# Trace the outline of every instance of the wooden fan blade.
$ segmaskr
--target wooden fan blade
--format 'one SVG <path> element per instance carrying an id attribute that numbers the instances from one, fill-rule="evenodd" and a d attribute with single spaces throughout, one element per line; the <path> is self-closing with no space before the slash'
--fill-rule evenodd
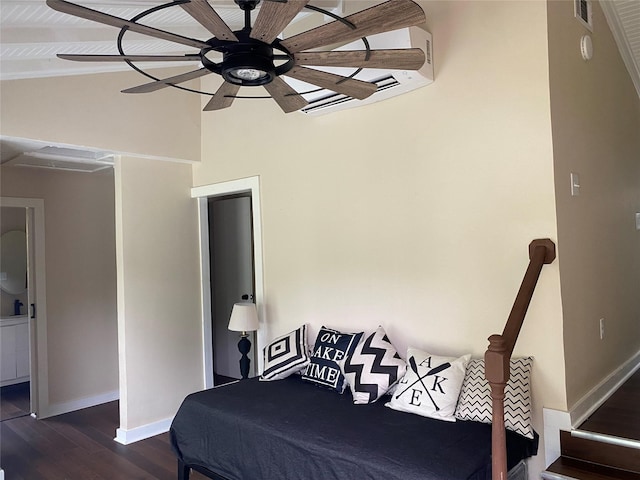
<path id="1" fill-rule="evenodd" d="M 210 101 L 206 105 L 203 110 L 204 111 L 220 110 L 231 106 L 240 87 L 239 85 L 233 84 L 225 81 L 212 97 Z"/>
<path id="2" fill-rule="evenodd" d="M 367 36 L 425 23 L 426 18 L 422 8 L 411 0 L 390 0 L 386 2 L 348 16 L 344 19 L 355 25 L 354 29 L 337 20 L 294 36 L 283 41 L 282 45 L 291 52 L 295 53 L 337 43 L 350 42 Z"/>
<path id="3" fill-rule="evenodd" d="M 363 81 L 304 67 L 295 66 L 289 71 L 285 73 L 285 75 L 308 83 L 359 99 L 364 99 L 376 92 L 377 86 L 373 83 Z"/>
<path id="4" fill-rule="evenodd" d="M 308 102 L 282 79 L 276 76 L 271 83 L 264 85 L 264 87 L 277 103 L 284 112 L 288 113 L 299 110 L 309 104 Z"/>
<path id="5" fill-rule="evenodd" d="M 152 82 L 135 87 L 123 90 L 122 93 L 147 93 L 159 90 L 170 86 L 188 81 L 212 73 L 211 71 L 205 68 L 203 68 L 196 70 L 164 79 Z"/>
<path id="6" fill-rule="evenodd" d="M 220 40 L 233 41 L 239 41 L 233 32 L 206 0 L 190 0 L 189 2 L 180 4 L 183 9 L 211 33 Z"/>
<path id="7" fill-rule="evenodd" d="M 112 26 L 119 28 L 126 28 L 134 32 L 201 49 L 210 47 L 207 43 L 161 30 L 146 26 L 127 20 L 107 14 L 62 0 L 46 0 L 47 5 L 54 10 L 85 19 Z"/>
<path id="8" fill-rule="evenodd" d="M 98 55 L 68 54 L 58 54 L 57 57 L 61 59 L 83 62 L 116 62 L 121 61 L 144 62 L 148 61 L 153 62 L 157 61 L 161 62 L 184 61 L 188 61 L 192 62 L 201 60 L 198 55 L 186 55 L 182 56 L 178 55 Z"/>
<path id="9" fill-rule="evenodd" d="M 283 3 L 271 1 L 262 4 L 254 25 L 250 34 L 251 38 L 259 40 L 269 44 L 273 42 L 276 38 L 305 6 L 309 0 L 287 0 L 289 2 Z"/>
<path id="10" fill-rule="evenodd" d="M 303 52 L 294 54 L 294 58 L 297 65 L 323 66 L 370 68 L 378 68 L 412 70 L 417 70 L 421 68 L 425 61 L 425 53 L 419 48 L 413 48 L 411 49 L 396 49 L 370 50 L 368 59 L 365 57 L 367 52 L 362 50 L 352 51 Z"/>

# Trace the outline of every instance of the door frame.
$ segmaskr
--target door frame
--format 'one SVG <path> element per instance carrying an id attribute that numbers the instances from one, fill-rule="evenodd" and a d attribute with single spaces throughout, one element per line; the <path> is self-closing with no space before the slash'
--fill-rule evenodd
<path id="1" fill-rule="evenodd" d="M 266 311 L 264 297 L 262 232 L 260 182 L 259 175 L 230 181 L 195 187 L 191 188 L 191 197 L 198 199 L 199 235 L 201 290 L 202 318 L 203 333 L 202 340 L 204 376 L 203 380 L 205 388 L 210 388 L 214 386 L 213 377 L 213 346 L 210 340 L 212 335 L 211 300 L 208 211 L 208 198 L 213 197 L 226 196 L 244 193 L 249 193 L 252 199 L 254 276 L 255 289 L 254 296 L 259 319 L 259 329 L 256 333 L 256 340 L 253 346 L 254 356 L 257 360 L 259 373 L 263 368 L 263 356 L 258 354 L 263 346 L 267 337 L 266 326 Z"/>
<path id="2" fill-rule="evenodd" d="M 4 207 L 12 207 L 25 208 L 27 212 L 27 238 L 28 248 L 33 250 L 34 268 L 32 269 L 35 278 L 28 283 L 35 285 L 36 319 L 31 318 L 31 306 L 28 305 L 30 333 L 30 364 L 31 414 L 40 418 L 48 417 L 48 365 L 47 342 L 46 276 L 45 261 L 45 232 L 44 199 L 8 197 L 0 197 L 0 205 Z M 30 292 L 29 299 L 34 298 Z M 34 230 L 30 231 L 32 225 Z"/>

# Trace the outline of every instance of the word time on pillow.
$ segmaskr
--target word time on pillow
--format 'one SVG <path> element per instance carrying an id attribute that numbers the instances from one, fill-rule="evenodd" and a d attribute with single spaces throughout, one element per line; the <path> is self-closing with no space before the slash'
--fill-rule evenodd
<path id="1" fill-rule="evenodd" d="M 317 385 L 327 387 L 335 390 L 340 393 L 343 393 L 346 385 L 345 378 L 338 363 L 351 356 L 353 352 L 363 335 L 363 332 L 355 333 L 343 333 L 323 326 L 318 333 L 311 358 L 310 362 L 307 366 L 302 376 L 303 380 L 308 381 Z"/>
<path id="2" fill-rule="evenodd" d="M 285 335 L 278 337 L 272 341 L 263 349 L 264 361 L 264 370 L 259 380 L 265 381 L 278 380 L 283 379 L 303 369 L 308 365 L 310 358 L 308 354 L 308 350 L 306 334 L 306 325 L 302 325 L 301 327 Z"/>
<path id="3" fill-rule="evenodd" d="M 423 416 L 452 422 L 456 420 L 454 415 L 457 402 L 465 375 L 466 366 L 472 356 L 466 355 L 458 358 L 438 356 L 416 349 L 409 348 L 407 354 L 407 372 L 397 386 L 387 406 L 393 409 Z"/>

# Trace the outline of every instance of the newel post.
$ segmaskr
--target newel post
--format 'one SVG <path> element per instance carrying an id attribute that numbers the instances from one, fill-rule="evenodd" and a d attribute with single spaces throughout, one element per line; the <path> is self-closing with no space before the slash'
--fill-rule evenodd
<path id="1" fill-rule="evenodd" d="M 507 468 L 506 435 L 504 420 L 504 408 L 505 388 L 510 376 L 510 359 L 538 280 L 543 265 L 552 263 L 556 257 L 555 244 L 549 239 L 535 239 L 529 246 L 529 264 L 505 326 L 501 335 L 496 334 L 489 337 L 489 345 L 485 355 L 485 377 L 490 385 L 492 402 L 492 480 L 507 480 Z"/>
<path id="2" fill-rule="evenodd" d="M 505 388 L 509 378 L 509 355 L 503 336 L 498 334 L 489 336 L 489 345 L 485 355 L 485 374 L 491 389 L 492 409 L 492 480 L 507 480 L 506 432 L 504 428 L 504 408 Z"/>

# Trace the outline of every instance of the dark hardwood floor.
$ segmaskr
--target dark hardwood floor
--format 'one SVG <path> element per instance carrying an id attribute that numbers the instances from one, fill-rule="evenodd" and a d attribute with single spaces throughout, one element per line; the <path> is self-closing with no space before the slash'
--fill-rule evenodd
<path id="1" fill-rule="evenodd" d="M 177 480 L 177 461 L 170 447 L 168 433 L 125 446 L 114 441 L 115 431 L 119 423 L 118 402 L 109 403 L 43 420 L 26 416 L 5 421 L 0 424 L 0 462 L 7 480 Z M 202 480 L 207 478 L 193 471 L 191 480 Z"/>
<path id="2" fill-rule="evenodd" d="M 24 382 L 22 383 L 6 386 L 0 388 L 0 421 L 4 421 L 9 419 L 31 414 L 30 413 L 30 382 Z"/>
<path id="3" fill-rule="evenodd" d="M 561 432 L 561 456 L 548 468 L 548 472 L 582 480 L 640 480 L 640 450 L 627 445 L 605 443 L 596 438 L 585 438 L 574 436 L 569 432 Z M 580 426 L 578 430 L 608 435 L 631 440 L 640 441 L 640 370 L 633 375 L 599 408 Z"/>
<path id="4" fill-rule="evenodd" d="M 618 437 L 636 440 L 640 440 L 640 370 L 638 370 L 599 408 L 578 428 L 582 430 L 610 435 Z"/>

